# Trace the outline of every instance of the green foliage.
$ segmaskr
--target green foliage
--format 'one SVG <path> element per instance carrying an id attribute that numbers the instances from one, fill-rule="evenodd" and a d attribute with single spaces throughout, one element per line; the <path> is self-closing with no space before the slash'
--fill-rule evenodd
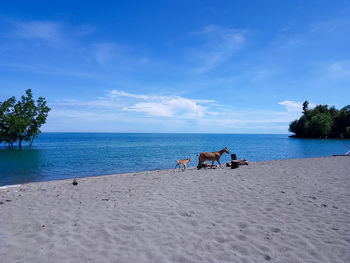
<path id="1" fill-rule="evenodd" d="M 328 105 L 318 105 L 313 109 L 308 109 L 308 104 L 309 104 L 306 100 L 303 104 L 303 115 L 299 119 L 294 121 L 290 123 L 289 128 L 289 132 L 295 133 L 295 137 L 302 138 L 328 138 L 326 137 L 335 138 L 350 138 L 350 105 L 338 110 L 334 107 L 328 108 Z"/>
<path id="2" fill-rule="evenodd" d="M 40 130 L 41 125 L 45 123 L 49 112 L 51 109 L 47 106 L 44 98 L 39 97 L 36 102 L 33 98 L 32 92 L 29 88 L 24 95 L 17 101 L 14 96 L 0 103 L 0 143 L 5 142 L 12 146 L 14 142 L 19 141 L 19 147 L 22 147 L 22 140 L 29 141 L 32 146 L 34 140 L 41 131 Z"/>
<path id="3" fill-rule="evenodd" d="M 310 133 L 312 137 L 323 137 L 327 136 L 330 132 L 332 127 L 332 120 L 329 114 L 319 113 L 317 113 L 317 114 L 311 117 L 311 122 Z"/>
<path id="4" fill-rule="evenodd" d="M 308 109 L 309 102 L 307 101 L 306 100 L 303 104 L 303 113 L 305 113 Z"/>

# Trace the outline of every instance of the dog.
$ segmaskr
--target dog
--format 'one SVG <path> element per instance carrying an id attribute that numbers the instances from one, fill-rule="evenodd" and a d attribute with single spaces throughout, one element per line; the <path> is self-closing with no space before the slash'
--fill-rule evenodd
<path id="1" fill-rule="evenodd" d="M 176 169 L 178 166 L 180 171 L 181 170 L 181 166 L 185 167 L 184 168 L 184 170 L 186 170 L 188 163 L 192 161 L 192 159 L 188 158 L 187 159 L 181 160 L 177 160 L 177 163 L 174 169 Z"/>

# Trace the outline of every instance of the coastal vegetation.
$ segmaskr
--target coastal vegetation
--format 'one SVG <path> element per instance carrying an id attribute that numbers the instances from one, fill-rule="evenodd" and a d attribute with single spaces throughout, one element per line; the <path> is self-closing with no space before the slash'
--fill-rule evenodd
<path id="1" fill-rule="evenodd" d="M 22 141 L 28 141 L 30 146 L 32 145 L 34 140 L 41 131 L 40 129 L 41 125 L 45 123 L 49 112 L 51 109 L 46 105 L 47 103 L 43 97 L 39 97 L 36 101 L 33 99 L 33 95 L 31 89 L 28 89 L 18 102 L 14 96 L 0 103 L 0 143 L 5 142 L 11 147 L 17 140 L 20 149 L 22 146 Z"/>
<path id="2" fill-rule="evenodd" d="M 303 104 L 303 115 L 298 119 L 290 123 L 289 127 L 289 131 L 295 134 L 293 137 L 302 138 L 350 138 L 350 105 L 348 105 L 339 110 L 334 107 L 328 107 L 328 105 L 317 105 L 314 109 L 309 109 L 309 102 L 306 100 Z"/>

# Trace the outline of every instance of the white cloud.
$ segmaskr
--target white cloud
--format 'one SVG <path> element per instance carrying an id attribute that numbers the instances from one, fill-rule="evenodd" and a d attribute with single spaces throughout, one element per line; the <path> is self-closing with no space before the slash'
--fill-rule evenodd
<path id="1" fill-rule="evenodd" d="M 110 96 L 113 98 L 118 97 L 128 97 L 133 98 L 146 100 L 150 98 L 149 96 L 145 95 L 141 95 L 128 93 L 120 90 L 113 90 L 110 92 Z"/>
<path id="2" fill-rule="evenodd" d="M 112 110 L 117 113 L 126 112 L 137 112 L 145 114 L 150 117 L 170 117 L 176 119 L 196 119 L 202 117 L 206 114 L 207 108 L 205 105 L 214 102 L 211 100 L 198 100 L 186 98 L 178 96 L 160 96 L 128 93 L 121 90 L 113 90 L 107 93 L 107 97 L 104 97 L 89 101 L 82 101 L 71 99 L 66 99 L 54 102 L 50 105 L 63 108 L 70 107 L 85 109 L 86 108 L 95 108 L 96 111 L 105 111 Z M 208 113 L 213 116 L 218 113 L 214 112 Z"/>
<path id="3" fill-rule="evenodd" d="M 301 113 L 303 108 L 303 102 L 301 102 L 285 100 L 286 101 L 279 102 L 277 103 L 284 106 L 286 110 L 290 113 Z M 313 108 L 317 105 L 309 101 L 308 109 Z"/>
<path id="4" fill-rule="evenodd" d="M 173 109 L 167 105 L 161 103 L 155 102 L 145 102 L 141 103 L 138 103 L 129 107 L 124 107 L 123 110 L 126 111 L 132 111 L 146 113 L 150 116 L 168 117 L 172 117 L 176 114 L 175 113 Z"/>
<path id="5" fill-rule="evenodd" d="M 288 112 L 301 112 L 303 107 L 303 103 L 301 102 L 299 102 L 286 100 L 285 101 L 279 102 L 277 103 L 284 106 Z"/>
<path id="6" fill-rule="evenodd" d="M 68 99 L 49 104 L 53 109 L 50 115 L 48 126 L 52 130 L 60 123 L 66 127 L 70 127 L 74 130 L 81 130 L 82 126 L 86 131 L 96 131 L 101 130 L 120 131 L 175 132 L 243 132 L 260 133 L 277 132 L 286 133 L 289 123 L 300 116 L 303 103 L 288 100 L 277 103 L 286 107 L 287 111 L 278 111 L 255 109 L 248 110 L 236 109 L 234 107 L 226 105 L 219 105 L 211 100 L 199 100 L 176 96 L 165 96 L 131 93 L 120 90 L 113 90 L 108 92 L 106 96 L 89 101 L 70 100 Z M 130 127 L 129 131 L 125 126 Z"/>
<path id="7" fill-rule="evenodd" d="M 207 108 L 199 103 L 205 103 L 212 102 L 209 100 L 193 100 L 185 98 L 178 96 L 152 96 L 140 94 L 133 94 L 118 90 L 114 90 L 110 93 L 113 98 L 118 97 L 126 97 L 136 99 L 143 100 L 143 102 L 139 102 L 129 106 L 123 107 L 122 110 L 127 111 L 132 111 L 145 113 L 151 116 L 171 117 L 186 118 L 195 118 L 203 116 L 205 113 Z"/>

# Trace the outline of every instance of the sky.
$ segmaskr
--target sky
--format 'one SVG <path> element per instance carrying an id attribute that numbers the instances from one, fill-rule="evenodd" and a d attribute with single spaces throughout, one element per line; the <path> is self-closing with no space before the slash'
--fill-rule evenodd
<path id="1" fill-rule="evenodd" d="M 268 0 L 264 1 L 198 1 L 164 0 L 154 1 L 24 1 L 2 0 L 0 11 L 0 102 L 12 96 L 20 97 L 28 89 L 32 89 L 35 97 L 44 96 L 52 109 L 42 131 L 47 132 L 154 132 L 177 133 L 288 133 L 289 123 L 301 115 L 303 101 L 308 100 L 311 105 L 326 104 L 341 108 L 350 104 L 350 1 L 295 0 L 277 1 Z"/>

